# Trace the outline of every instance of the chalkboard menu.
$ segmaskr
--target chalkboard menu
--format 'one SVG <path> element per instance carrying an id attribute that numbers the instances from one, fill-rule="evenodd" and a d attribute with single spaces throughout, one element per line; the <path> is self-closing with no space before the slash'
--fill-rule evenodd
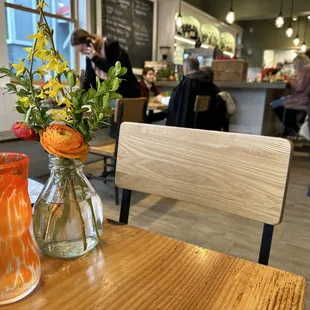
<path id="1" fill-rule="evenodd" d="M 128 52 L 131 62 L 133 67 L 139 68 L 143 68 L 144 61 L 152 59 L 153 26 L 153 2 L 146 0 L 102 0 L 102 35 L 107 36 L 108 35 L 119 41 L 122 48 Z"/>

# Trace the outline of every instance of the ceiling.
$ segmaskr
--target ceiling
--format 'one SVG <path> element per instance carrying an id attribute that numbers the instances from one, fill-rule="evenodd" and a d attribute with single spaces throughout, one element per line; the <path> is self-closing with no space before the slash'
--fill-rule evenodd
<path id="1" fill-rule="evenodd" d="M 236 20 L 245 20 L 266 19 L 275 18 L 279 14 L 280 8 L 281 0 L 234 0 L 234 10 L 236 14 Z M 224 20 L 228 10 L 230 9 L 231 0 L 186 0 L 184 1 L 196 7 L 221 20 Z M 294 0 L 294 13 L 297 15 L 305 15 L 310 14 L 310 0 Z M 283 0 L 283 15 L 289 18 L 291 5 L 291 0 Z"/>

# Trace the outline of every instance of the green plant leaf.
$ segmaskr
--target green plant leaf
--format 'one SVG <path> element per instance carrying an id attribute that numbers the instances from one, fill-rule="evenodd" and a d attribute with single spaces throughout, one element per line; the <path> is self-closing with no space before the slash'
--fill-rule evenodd
<path id="1" fill-rule="evenodd" d="M 100 88 L 101 83 L 99 78 L 97 75 L 96 77 L 96 82 L 97 90 L 100 89 Z"/>
<path id="2" fill-rule="evenodd" d="M 112 92 L 116 92 L 114 91 L 118 90 L 121 80 L 122 79 L 115 78 L 112 83 L 112 87 L 110 91 Z"/>
<path id="3" fill-rule="evenodd" d="M 122 95 L 119 94 L 115 92 L 111 93 L 110 94 L 110 99 L 112 100 L 113 99 L 117 99 L 115 100 L 119 99 L 122 99 L 123 98 Z"/>
<path id="4" fill-rule="evenodd" d="M 95 97 L 96 93 L 97 93 L 95 89 L 91 88 L 87 91 L 88 93 L 88 101 L 93 98 Z"/>
<path id="5" fill-rule="evenodd" d="M 121 65 L 121 64 L 118 60 L 115 65 L 115 74 L 117 77 L 120 73 L 122 68 Z"/>
<path id="6" fill-rule="evenodd" d="M 6 86 L 10 91 L 17 92 L 17 89 L 15 85 L 11 83 L 7 83 Z"/>
<path id="7" fill-rule="evenodd" d="M 20 97 L 25 97 L 29 95 L 30 93 L 27 91 L 23 89 L 19 89 L 21 90 L 17 91 L 17 95 Z"/>
<path id="8" fill-rule="evenodd" d="M 77 98 L 76 97 L 72 97 L 72 103 L 74 108 L 78 108 L 79 106 L 79 102 Z M 83 97 L 82 100 L 83 102 Z"/>
<path id="9" fill-rule="evenodd" d="M 103 102 L 102 103 L 103 109 L 110 109 L 110 101 L 108 96 L 104 96 L 103 98 Z"/>
<path id="10" fill-rule="evenodd" d="M 31 114 L 32 118 L 36 125 L 43 126 L 42 121 L 41 115 L 39 111 L 35 110 L 31 110 Z"/>
<path id="11" fill-rule="evenodd" d="M 89 94 L 90 94 L 89 91 L 87 91 L 83 93 L 82 96 L 82 100 L 83 104 L 86 104 L 89 100 L 90 99 Z"/>
<path id="12" fill-rule="evenodd" d="M 26 112 L 23 107 L 18 105 L 18 106 L 15 107 L 15 109 L 16 109 L 18 113 L 23 114 L 27 113 Z"/>
<path id="13" fill-rule="evenodd" d="M 127 68 L 123 67 L 122 67 L 119 74 L 117 75 L 120 76 L 120 77 L 125 75 L 127 72 L 128 71 Z"/>
<path id="14" fill-rule="evenodd" d="M 71 88 L 73 88 L 76 84 L 76 76 L 73 72 L 69 71 L 68 73 L 67 71 L 67 75 L 66 77 Z"/>
<path id="15" fill-rule="evenodd" d="M 86 108 L 83 108 L 75 110 L 74 111 L 75 114 L 83 113 L 89 111 L 89 108 L 85 107 Z"/>
<path id="16" fill-rule="evenodd" d="M 112 79 L 116 77 L 116 71 L 115 67 L 112 66 L 109 70 L 108 75 L 110 79 Z"/>
<path id="17" fill-rule="evenodd" d="M 98 87 L 97 95 L 99 95 L 104 94 L 108 92 L 108 88 L 104 80 L 103 84 L 102 82 L 99 89 Z"/>
<path id="18" fill-rule="evenodd" d="M 80 124 L 78 127 L 79 130 L 84 137 L 88 135 L 87 131 L 86 130 L 86 129 L 83 124 Z"/>

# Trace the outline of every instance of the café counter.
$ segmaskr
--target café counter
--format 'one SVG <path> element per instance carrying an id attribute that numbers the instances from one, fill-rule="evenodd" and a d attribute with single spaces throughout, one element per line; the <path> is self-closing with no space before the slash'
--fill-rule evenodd
<path id="1" fill-rule="evenodd" d="M 263 135 L 273 135 L 279 131 L 280 123 L 276 118 L 270 106 L 270 102 L 281 97 L 285 91 L 285 82 L 265 83 L 231 82 L 215 82 L 215 83 L 221 91 L 227 91 L 235 98 L 237 107 L 236 112 L 232 117 L 230 121 L 230 131 L 233 132 L 245 133 Z M 178 82 L 172 81 L 157 81 L 156 85 L 160 92 L 171 92 L 178 84 Z"/>

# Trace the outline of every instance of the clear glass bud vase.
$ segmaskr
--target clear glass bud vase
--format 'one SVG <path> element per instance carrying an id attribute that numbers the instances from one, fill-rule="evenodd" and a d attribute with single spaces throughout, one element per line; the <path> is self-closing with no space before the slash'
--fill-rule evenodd
<path id="1" fill-rule="evenodd" d="M 103 230 L 103 206 L 100 198 L 83 173 L 83 164 L 78 161 L 49 155 L 49 167 L 52 172 L 34 206 L 33 223 L 35 239 L 40 249 L 46 254 L 53 257 L 64 258 L 75 258 L 85 254 L 96 247 Z"/>

